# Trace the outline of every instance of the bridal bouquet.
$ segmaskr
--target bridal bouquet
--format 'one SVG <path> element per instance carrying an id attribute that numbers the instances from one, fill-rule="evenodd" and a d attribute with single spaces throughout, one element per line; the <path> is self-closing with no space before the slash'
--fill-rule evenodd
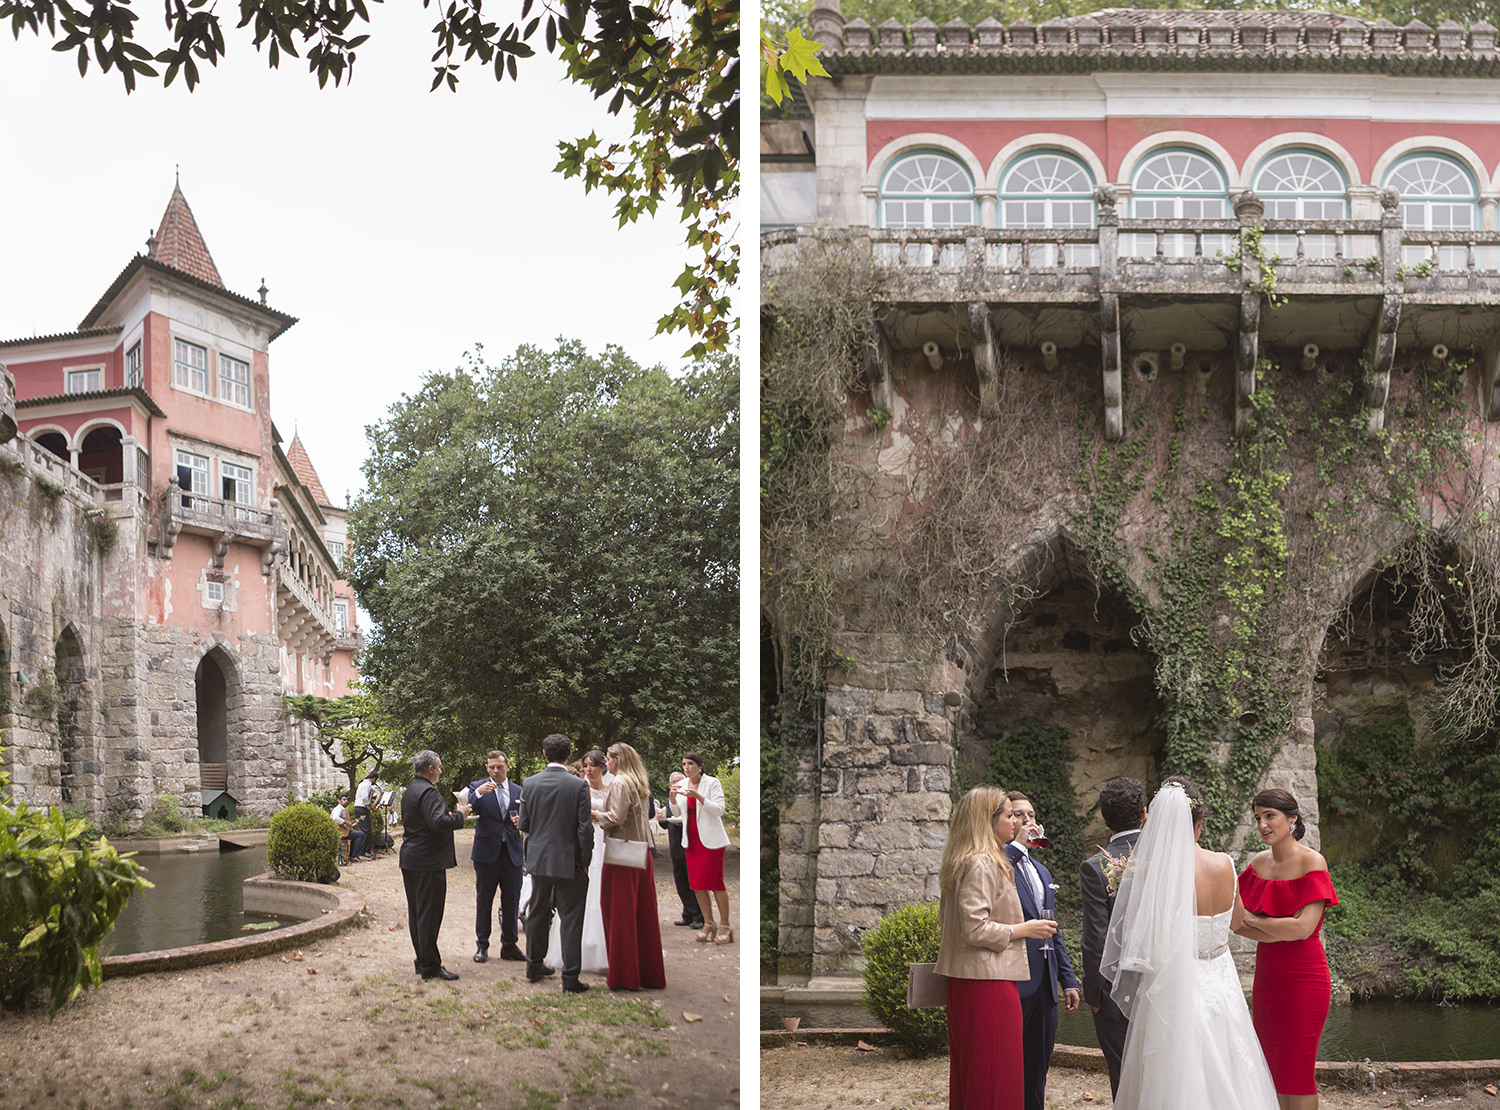
<path id="1" fill-rule="evenodd" d="M 1118 892 L 1122 879 L 1131 865 L 1133 857 L 1127 854 L 1116 857 L 1106 851 L 1102 851 L 1103 859 L 1101 867 L 1104 873 L 1108 893 L 1112 895 Z"/>

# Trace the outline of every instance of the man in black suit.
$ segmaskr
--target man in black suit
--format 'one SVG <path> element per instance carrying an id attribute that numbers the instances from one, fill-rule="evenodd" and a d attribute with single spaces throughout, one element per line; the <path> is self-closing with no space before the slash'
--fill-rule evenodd
<path id="1" fill-rule="evenodd" d="M 1078 983 L 1060 935 L 1054 934 L 1049 940 L 1027 939 L 1030 979 L 1018 983 L 1021 1004 L 1025 1099 L 1025 1110 L 1044 1110 L 1047 1073 L 1056 1038 L 1059 999 L 1058 984 L 1060 979 L 1069 1013 L 1079 1008 Z M 1044 915 L 1055 920 L 1055 886 L 1049 869 L 1030 857 L 1028 847 L 1033 836 L 1041 833 L 1031 801 L 1022 793 L 1014 791 L 1008 794 L 1019 827 L 1015 838 L 1006 850 L 1015 872 L 1015 882 L 1024 918 L 1031 921 Z"/>
<path id="2" fill-rule="evenodd" d="M 669 853 L 672 863 L 675 886 L 682 904 L 681 917 L 673 925 L 702 929 L 704 925 L 702 911 L 689 884 L 683 838 L 683 818 L 666 806 L 657 808 L 657 821 L 666 827 L 669 840 Z M 681 771 L 673 771 L 669 780 L 672 787 L 686 777 Z"/>
<path id="3" fill-rule="evenodd" d="M 459 805 L 457 812 L 448 812 L 436 784 L 442 772 L 441 759 L 435 751 L 423 750 L 414 757 L 414 780 L 404 791 L 401 802 L 403 837 L 399 861 L 406 894 L 409 930 L 415 953 L 415 970 L 424 979 L 455 980 L 459 977 L 441 964 L 437 942 L 446 904 L 446 870 L 456 866 L 453 830 L 460 828 L 473 809 L 466 803 Z"/>
<path id="4" fill-rule="evenodd" d="M 508 781 L 508 759 L 502 751 L 492 749 L 485 760 L 488 778 L 469 784 L 469 795 L 477 820 L 471 858 L 476 876 L 476 950 L 473 961 L 481 963 L 488 959 L 495 894 L 498 887 L 501 897 L 500 924 L 502 960 L 525 960 L 518 946 L 517 912 L 523 873 L 523 846 L 517 823 L 523 788 Z"/>
<path id="5" fill-rule="evenodd" d="M 547 955 L 553 904 L 559 914 L 563 991 L 577 993 L 588 991 L 589 985 L 580 981 L 582 933 L 594 839 L 587 782 L 570 774 L 566 764 L 572 744 L 564 734 L 550 734 L 541 743 L 548 766 L 524 781 L 518 828 L 525 837 L 526 866 L 532 882 L 531 899 L 526 912 L 527 978 L 534 982 L 553 972 L 543 963 Z"/>
<path id="6" fill-rule="evenodd" d="M 1112 884 L 1105 870 L 1106 855 L 1121 862 L 1131 856 L 1146 818 L 1146 793 L 1143 784 L 1132 778 L 1115 778 L 1100 787 L 1099 802 L 1101 815 L 1112 835 L 1105 849 L 1080 863 L 1083 917 L 1081 937 L 1084 1000 L 1091 1006 L 1098 1041 L 1106 1059 L 1113 1095 L 1117 1093 L 1128 1020 L 1110 996 L 1112 984 L 1100 974 L 1100 964 L 1115 900 L 1118 876 Z"/>

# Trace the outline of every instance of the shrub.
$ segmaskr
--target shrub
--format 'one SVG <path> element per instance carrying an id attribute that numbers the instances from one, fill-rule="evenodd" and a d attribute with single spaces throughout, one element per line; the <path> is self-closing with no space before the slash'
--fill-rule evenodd
<path id="1" fill-rule="evenodd" d="M 939 905 L 936 900 L 904 906 L 887 916 L 873 929 L 864 935 L 862 946 L 866 962 L 863 973 L 866 1003 L 871 1012 L 913 1055 L 922 1056 L 945 1051 L 947 1046 L 946 1008 L 907 1009 L 906 1001 L 910 964 L 936 961 L 940 940 Z"/>
<path id="2" fill-rule="evenodd" d="M 14 807 L 0 803 L 0 1004 L 16 1008 L 36 989 L 50 989 L 53 1014 L 82 990 L 100 984 L 103 970 L 96 950 L 135 890 L 150 887 L 134 860 L 122 856 L 106 841 L 92 840 L 89 822 L 69 818 L 56 809 L 44 813 L 17 802 Z"/>
<path id="3" fill-rule="evenodd" d="M 308 882 L 333 883 L 338 875 L 336 863 L 339 839 L 338 830 L 326 811 L 307 802 L 283 808 L 272 817 L 267 842 L 268 864 L 275 873 L 289 879 Z"/>
<path id="4" fill-rule="evenodd" d="M 138 831 L 145 836 L 161 836 L 181 833 L 190 829 L 190 821 L 181 811 L 179 799 L 175 794 L 161 794 L 156 798 L 152 808 L 144 817 Z"/>
<path id="5" fill-rule="evenodd" d="M 307 803 L 322 808 L 325 812 L 329 812 L 337 805 L 339 796 L 348 792 L 352 800 L 353 794 L 345 788 L 330 788 L 312 793 L 307 799 Z"/>

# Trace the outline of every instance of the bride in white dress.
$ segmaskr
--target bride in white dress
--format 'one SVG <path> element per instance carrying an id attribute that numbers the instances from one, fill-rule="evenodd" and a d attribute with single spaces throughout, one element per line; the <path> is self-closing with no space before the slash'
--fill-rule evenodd
<path id="1" fill-rule="evenodd" d="M 1167 779 L 1149 807 L 1149 816 L 1119 889 L 1101 963 L 1101 973 L 1113 983 L 1111 996 L 1130 1019 L 1115 1106 L 1127 1110 L 1277 1110 L 1278 1101 L 1228 946 L 1229 932 L 1243 914 L 1230 857 L 1198 848 L 1205 810 L 1201 792 L 1184 778 Z"/>
<path id="2" fill-rule="evenodd" d="M 582 936 L 581 971 L 593 973 L 606 973 L 608 966 L 601 903 L 601 887 L 604 858 L 604 834 L 596 819 L 594 830 L 594 848 L 588 872 L 589 882 Z M 608 784 L 614 777 L 604 772 L 605 755 L 597 750 L 592 750 L 583 757 L 582 763 L 591 798 L 591 808 L 596 815 L 603 805 Z M 546 966 L 561 970 L 560 919 L 554 915 L 548 945 L 548 954 L 543 961 Z"/>

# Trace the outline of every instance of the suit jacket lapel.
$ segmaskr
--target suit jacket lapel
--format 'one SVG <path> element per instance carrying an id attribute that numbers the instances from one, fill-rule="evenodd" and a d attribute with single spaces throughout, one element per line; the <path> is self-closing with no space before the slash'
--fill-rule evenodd
<path id="1" fill-rule="evenodd" d="M 1021 861 L 1021 852 L 1012 846 L 1007 846 L 1006 850 L 1015 871 L 1015 883 L 1025 917 L 1029 919 L 1035 919 L 1040 908 L 1035 903 L 1031 885 L 1023 869 L 1024 865 Z"/>

